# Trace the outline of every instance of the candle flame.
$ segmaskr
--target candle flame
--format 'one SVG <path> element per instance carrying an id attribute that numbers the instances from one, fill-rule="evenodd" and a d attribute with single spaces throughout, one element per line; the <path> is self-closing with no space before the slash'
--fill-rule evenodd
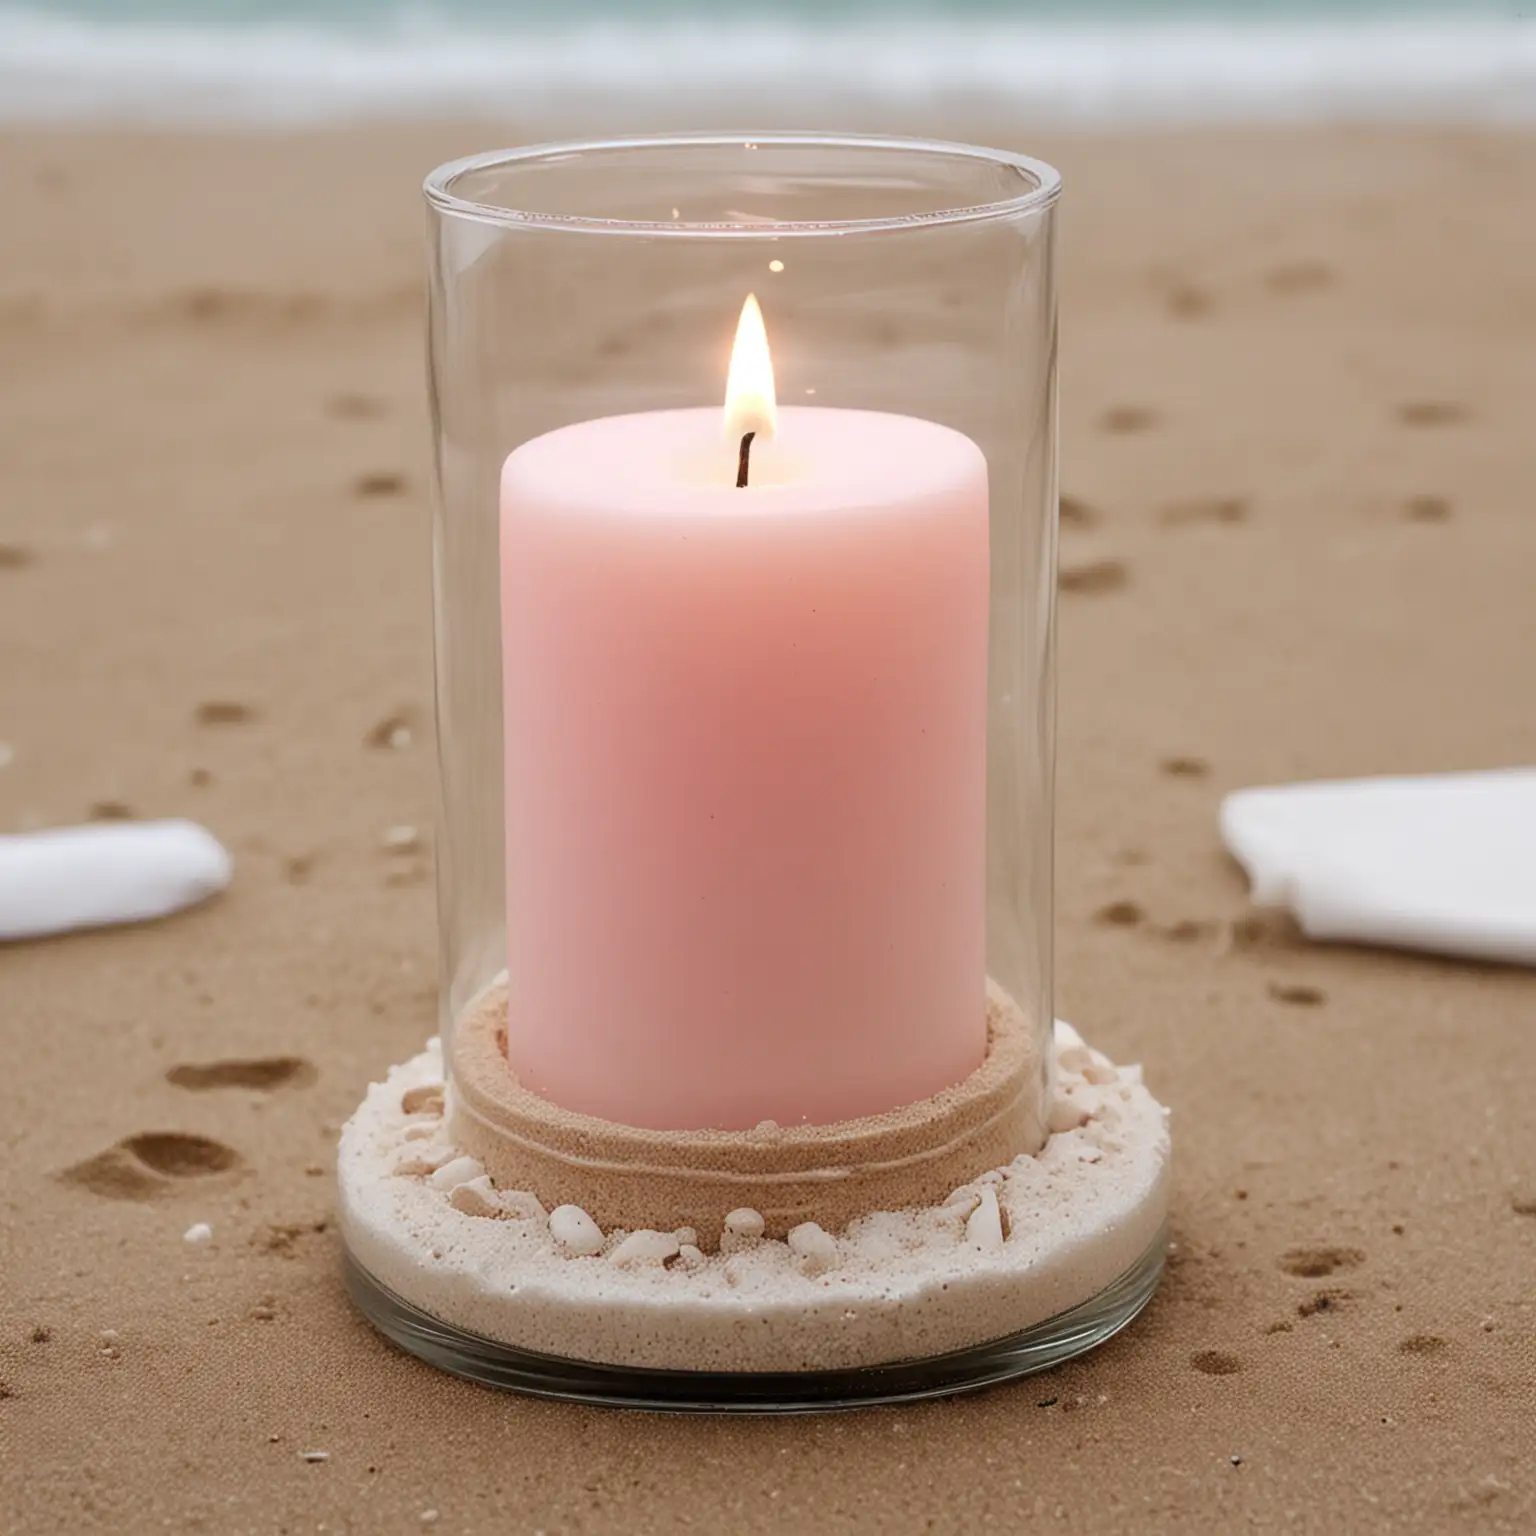
<path id="1" fill-rule="evenodd" d="M 775 435 L 777 419 L 774 373 L 762 312 L 754 294 L 749 294 L 744 303 L 733 344 L 726 388 L 724 419 L 726 437 L 736 442 L 749 431 L 769 440 Z"/>

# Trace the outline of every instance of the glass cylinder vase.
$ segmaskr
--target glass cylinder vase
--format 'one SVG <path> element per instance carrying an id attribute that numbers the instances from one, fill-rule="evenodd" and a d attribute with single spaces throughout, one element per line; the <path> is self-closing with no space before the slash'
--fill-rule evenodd
<path id="1" fill-rule="evenodd" d="M 592 1264 L 655 1252 L 663 1276 L 691 1265 L 731 1289 L 730 1256 L 779 1238 L 802 1279 L 833 1272 L 840 1231 L 971 1188 L 959 1231 L 984 1202 L 986 1169 L 1041 1152 L 1052 1090 L 1052 799 L 1056 497 L 1055 171 L 1025 157 L 961 145 L 774 133 L 569 144 L 488 154 L 444 166 L 429 177 L 431 393 L 436 435 L 435 609 L 442 810 L 438 842 L 443 1056 L 455 1149 L 473 1157 L 487 1211 L 509 1186 L 530 1203 L 494 1214 L 545 1227 Z M 354 1256 L 354 1288 L 375 1321 L 407 1346 L 467 1375 L 558 1395 L 685 1406 L 798 1406 L 923 1395 L 1041 1367 L 1106 1337 L 1146 1301 L 1161 1261 L 1157 1244 L 1137 1240 L 1134 1263 L 1057 1290 L 1049 1314 L 991 1316 L 982 1335 L 896 1323 L 850 1352 L 646 1354 L 594 1336 L 589 1348 L 419 1303 Z"/>

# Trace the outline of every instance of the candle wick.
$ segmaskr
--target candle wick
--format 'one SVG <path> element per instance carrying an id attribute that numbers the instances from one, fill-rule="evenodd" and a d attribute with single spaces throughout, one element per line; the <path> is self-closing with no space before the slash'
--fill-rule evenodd
<path id="1" fill-rule="evenodd" d="M 748 486 L 750 449 L 755 435 L 755 431 L 748 431 L 741 439 L 739 454 L 736 487 L 743 488 Z"/>

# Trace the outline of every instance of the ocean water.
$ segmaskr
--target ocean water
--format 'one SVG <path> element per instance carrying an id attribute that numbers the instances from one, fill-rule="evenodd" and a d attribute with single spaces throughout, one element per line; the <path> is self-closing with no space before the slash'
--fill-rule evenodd
<path id="1" fill-rule="evenodd" d="M 753 103 L 814 99 L 823 118 L 827 103 L 905 102 L 1012 106 L 1047 122 L 1405 120 L 1536 122 L 1536 4 L 1516 0 L 855 0 L 0 0 L 0 118 L 11 120 L 127 119 L 160 122 L 232 121 L 279 124 L 410 116 L 514 116 L 587 98 L 640 105 L 709 97 L 749 115 Z"/>

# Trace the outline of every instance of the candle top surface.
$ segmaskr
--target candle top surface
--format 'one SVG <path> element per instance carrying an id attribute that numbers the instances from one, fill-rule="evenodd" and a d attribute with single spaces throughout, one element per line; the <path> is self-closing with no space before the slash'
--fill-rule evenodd
<path id="1" fill-rule="evenodd" d="M 506 459 L 501 482 L 505 509 L 664 516 L 727 515 L 752 520 L 771 515 L 890 511 L 905 505 L 922 505 L 986 481 L 986 461 L 980 449 L 967 435 L 921 418 L 866 410 L 796 406 L 781 408 L 776 435 L 753 439 L 749 485 L 736 487 L 740 438 L 727 435 L 719 407 L 684 408 L 600 418 L 560 428 L 520 445 Z"/>

